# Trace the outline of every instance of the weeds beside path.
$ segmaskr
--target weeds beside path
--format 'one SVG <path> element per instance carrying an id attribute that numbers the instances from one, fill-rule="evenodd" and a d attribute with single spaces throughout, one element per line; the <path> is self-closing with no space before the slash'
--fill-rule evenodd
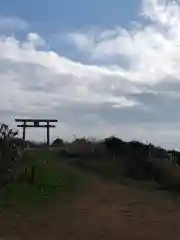
<path id="1" fill-rule="evenodd" d="M 7 205 L 14 205 L 17 207 L 25 208 L 31 210 L 37 210 L 54 199 L 61 194 L 62 197 L 68 193 L 76 190 L 83 185 L 84 180 L 85 182 L 84 174 L 80 171 L 69 166 L 64 162 L 59 159 L 58 153 L 54 152 L 46 151 L 32 151 L 25 156 L 27 164 L 26 165 L 26 170 L 18 181 L 10 184 L 6 190 L 2 194 L 0 199 L 2 208 Z M 32 180 L 32 169 L 34 169 L 34 175 Z"/>

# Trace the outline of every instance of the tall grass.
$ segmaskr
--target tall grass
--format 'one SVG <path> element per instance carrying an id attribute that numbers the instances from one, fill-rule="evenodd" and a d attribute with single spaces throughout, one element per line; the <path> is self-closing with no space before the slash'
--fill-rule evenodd
<path id="1" fill-rule="evenodd" d="M 4 191 L 1 196 L 1 206 L 13 204 L 18 204 L 22 206 L 24 205 L 32 207 L 39 207 L 48 200 L 52 199 L 57 196 L 63 196 L 65 193 L 73 191 L 80 187 L 84 181 L 84 175 L 78 170 L 74 169 L 66 164 L 66 163 L 60 160 L 56 153 L 49 151 L 37 151 L 35 152 L 27 153 L 28 162 L 27 167 L 27 172 L 23 176 L 19 182 L 11 183 Z M 29 182 L 31 175 L 31 171 L 32 167 L 35 167 L 35 176 L 33 182 Z"/>
<path id="2" fill-rule="evenodd" d="M 122 179 L 124 172 L 124 168 L 122 163 L 121 165 L 121 161 L 117 160 L 107 159 L 108 158 L 101 159 L 95 158 L 89 159 L 85 159 L 78 159 L 71 162 L 71 160 L 69 163 L 70 165 L 75 166 L 87 172 L 90 172 L 96 174 L 100 176 L 104 179 L 110 180 L 112 179 L 120 181 Z"/>

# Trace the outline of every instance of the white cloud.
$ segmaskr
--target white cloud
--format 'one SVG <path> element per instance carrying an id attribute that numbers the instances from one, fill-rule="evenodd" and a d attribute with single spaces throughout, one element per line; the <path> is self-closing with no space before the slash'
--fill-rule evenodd
<path id="1" fill-rule="evenodd" d="M 66 102 L 87 103 L 98 104 L 107 103 L 121 107 L 125 107 L 137 105 L 137 101 L 129 99 L 123 95 L 119 96 L 113 96 L 112 91 L 109 87 L 114 82 L 113 77 L 123 78 L 121 71 L 114 71 L 106 67 L 91 66 L 87 66 L 80 63 L 74 62 L 69 59 L 60 56 L 56 53 L 51 51 L 36 50 L 37 40 L 42 39 L 36 34 L 28 34 L 26 42 L 20 42 L 13 37 L 0 39 L 0 60 L 3 65 L 3 72 L 1 80 L 1 100 L 4 104 L 0 108 L 2 110 L 8 106 L 13 109 L 16 105 L 18 111 L 26 113 L 33 112 L 42 112 L 56 105 L 66 104 Z M 99 93 L 95 90 L 98 86 L 100 88 L 103 84 L 107 84 L 106 91 Z"/>
<path id="2" fill-rule="evenodd" d="M 95 108 L 101 108 L 101 106 L 106 105 L 113 109 L 127 108 L 141 104 L 136 100 L 124 95 L 126 94 L 122 91 L 131 92 L 131 84 L 125 83 L 124 87 L 118 82 L 124 79 L 123 74 L 120 70 L 104 67 L 99 67 L 95 65 L 85 65 L 60 56 L 56 52 L 50 51 L 37 50 L 37 44 L 30 40 L 32 35 L 28 34 L 26 42 L 21 42 L 12 37 L 4 37 L 0 39 L 0 82 L 1 86 L 0 91 L 0 109 L 1 115 L 6 121 L 14 126 L 13 118 L 18 116 L 27 117 L 54 117 L 60 119 L 61 123 L 58 128 L 63 125 L 63 129 L 58 129 L 61 133 L 64 132 L 64 137 L 72 137 L 73 127 L 80 134 L 82 130 L 86 131 L 87 127 L 87 122 L 93 128 L 97 125 L 100 120 L 90 112 Z M 44 139 L 42 131 L 39 135 L 30 134 L 28 138 Z M 122 89 L 119 95 L 114 95 L 113 91 L 118 89 Z M 79 108 L 76 113 L 76 107 Z M 86 125 L 86 129 L 82 127 Z"/>
<path id="3" fill-rule="evenodd" d="M 0 29 L 3 29 L 8 30 L 6 29 L 14 30 L 18 29 L 20 30 L 24 30 L 28 28 L 29 26 L 29 24 L 24 20 L 16 16 L 9 17 L 1 16 L 0 17 Z"/>
<path id="4" fill-rule="evenodd" d="M 149 20 L 149 23 L 144 24 L 137 24 L 138 27 L 134 27 L 130 29 L 123 29 L 119 27 L 112 29 L 104 30 L 101 32 L 94 31 L 79 32 L 71 34 L 71 41 L 75 43 L 76 47 L 85 52 L 92 58 L 97 59 L 97 58 L 102 60 L 106 58 L 113 60 L 113 58 L 120 59 L 125 56 L 128 63 L 128 72 L 126 75 L 130 80 L 141 82 L 151 82 L 151 84 L 160 81 L 168 76 L 175 78 L 180 79 L 180 72 L 179 68 L 180 60 L 179 56 L 180 54 L 180 7 L 179 2 L 175 1 L 155 0 L 144 0 L 142 6 L 142 11 L 141 15 Z M 81 39 L 85 39 L 85 44 L 79 40 Z"/>
<path id="5" fill-rule="evenodd" d="M 37 33 L 29 33 L 27 39 L 30 44 L 32 44 L 32 47 L 37 46 L 37 47 L 40 46 L 44 46 L 45 44 L 45 43 L 44 39 L 40 37 Z"/>
<path id="6" fill-rule="evenodd" d="M 102 31 L 89 30 L 85 32 L 68 33 L 68 40 L 74 42 L 77 48 L 91 58 L 95 64 L 85 64 L 79 61 L 74 61 L 52 50 L 46 51 L 46 41 L 40 37 L 38 33 L 28 33 L 26 41 L 22 42 L 15 38 L 5 36 L 0 38 L 0 112 L 8 122 L 12 116 L 33 117 L 54 117 L 60 120 L 57 130 L 65 138 L 71 137 L 74 131 L 79 135 L 93 135 L 101 137 L 113 134 L 129 140 L 133 138 L 150 141 L 170 147 L 174 146 L 178 147 L 178 136 L 176 132 L 180 130 L 178 125 L 180 116 L 179 109 L 180 74 L 179 70 L 180 60 L 180 21 L 178 13 L 180 8 L 178 3 L 168 4 L 164 1 L 147 0 L 143 2 L 141 14 L 150 21 L 144 24 L 140 23 L 130 29 L 123 29 L 119 26 L 113 29 L 106 29 Z M 126 57 L 128 67 L 124 68 L 119 61 Z M 108 64 L 97 65 L 97 62 L 109 58 Z M 32 134 L 31 137 L 42 138 L 42 134 Z M 54 132 L 53 137 L 59 135 Z"/>
<path id="7" fill-rule="evenodd" d="M 175 28 L 176 26 L 177 23 L 179 26 L 180 16 L 180 12 L 179 5 L 178 7 L 179 1 L 177 0 L 143 0 L 143 9 L 142 16 L 149 18 L 152 21 L 156 24 L 158 24 L 163 27 L 168 28 L 166 27 Z"/>
<path id="8" fill-rule="evenodd" d="M 66 35 L 66 39 L 71 42 L 72 40 L 74 44 L 75 44 L 78 49 L 84 51 L 85 49 L 88 50 L 88 51 L 93 49 L 94 45 L 94 40 L 93 35 L 80 33 L 69 33 Z"/>

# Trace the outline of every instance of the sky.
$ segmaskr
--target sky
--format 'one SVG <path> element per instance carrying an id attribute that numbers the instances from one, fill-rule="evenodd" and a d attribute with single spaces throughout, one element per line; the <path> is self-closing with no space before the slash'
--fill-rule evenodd
<path id="1" fill-rule="evenodd" d="M 7 123 L 12 127 L 16 126 L 13 118 L 56 118 L 59 122 L 51 132 L 51 139 L 58 137 L 68 140 L 77 137 L 93 137 L 97 139 L 112 136 L 116 136 L 125 140 L 139 140 L 145 142 L 150 142 L 166 148 L 180 149 L 180 1 L 164 0 L 128 0 L 124 1 L 116 0 L 45 0 L 0 0 L 0 113 L 1 121 Z M 28 129 L 26 138 L 37 141 L 46 139 L 46 129 Z"/>

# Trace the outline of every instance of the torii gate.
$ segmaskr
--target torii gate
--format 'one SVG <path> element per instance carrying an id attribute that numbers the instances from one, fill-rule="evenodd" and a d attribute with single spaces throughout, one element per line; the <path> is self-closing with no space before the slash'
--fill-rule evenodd
<path id="1" fill-rule="evenodd" d="M 21 125 L 17 125 L 17 127 L 22 128 L 23 128 L 23 139 L 25 142 L 26 136 L 26 128 L 47 128 L 47 144 L 49 147 L 50 143 L 50 128 L 55 128 L 55 125 L 50 125 L 50 123 L 54 123 L 59 121 L 55 119 L 15 119 L 16 122 L 20 122 L 22 123 Z M 39 124 L 41 123 L 46 123 L 44 124 Z"/>

